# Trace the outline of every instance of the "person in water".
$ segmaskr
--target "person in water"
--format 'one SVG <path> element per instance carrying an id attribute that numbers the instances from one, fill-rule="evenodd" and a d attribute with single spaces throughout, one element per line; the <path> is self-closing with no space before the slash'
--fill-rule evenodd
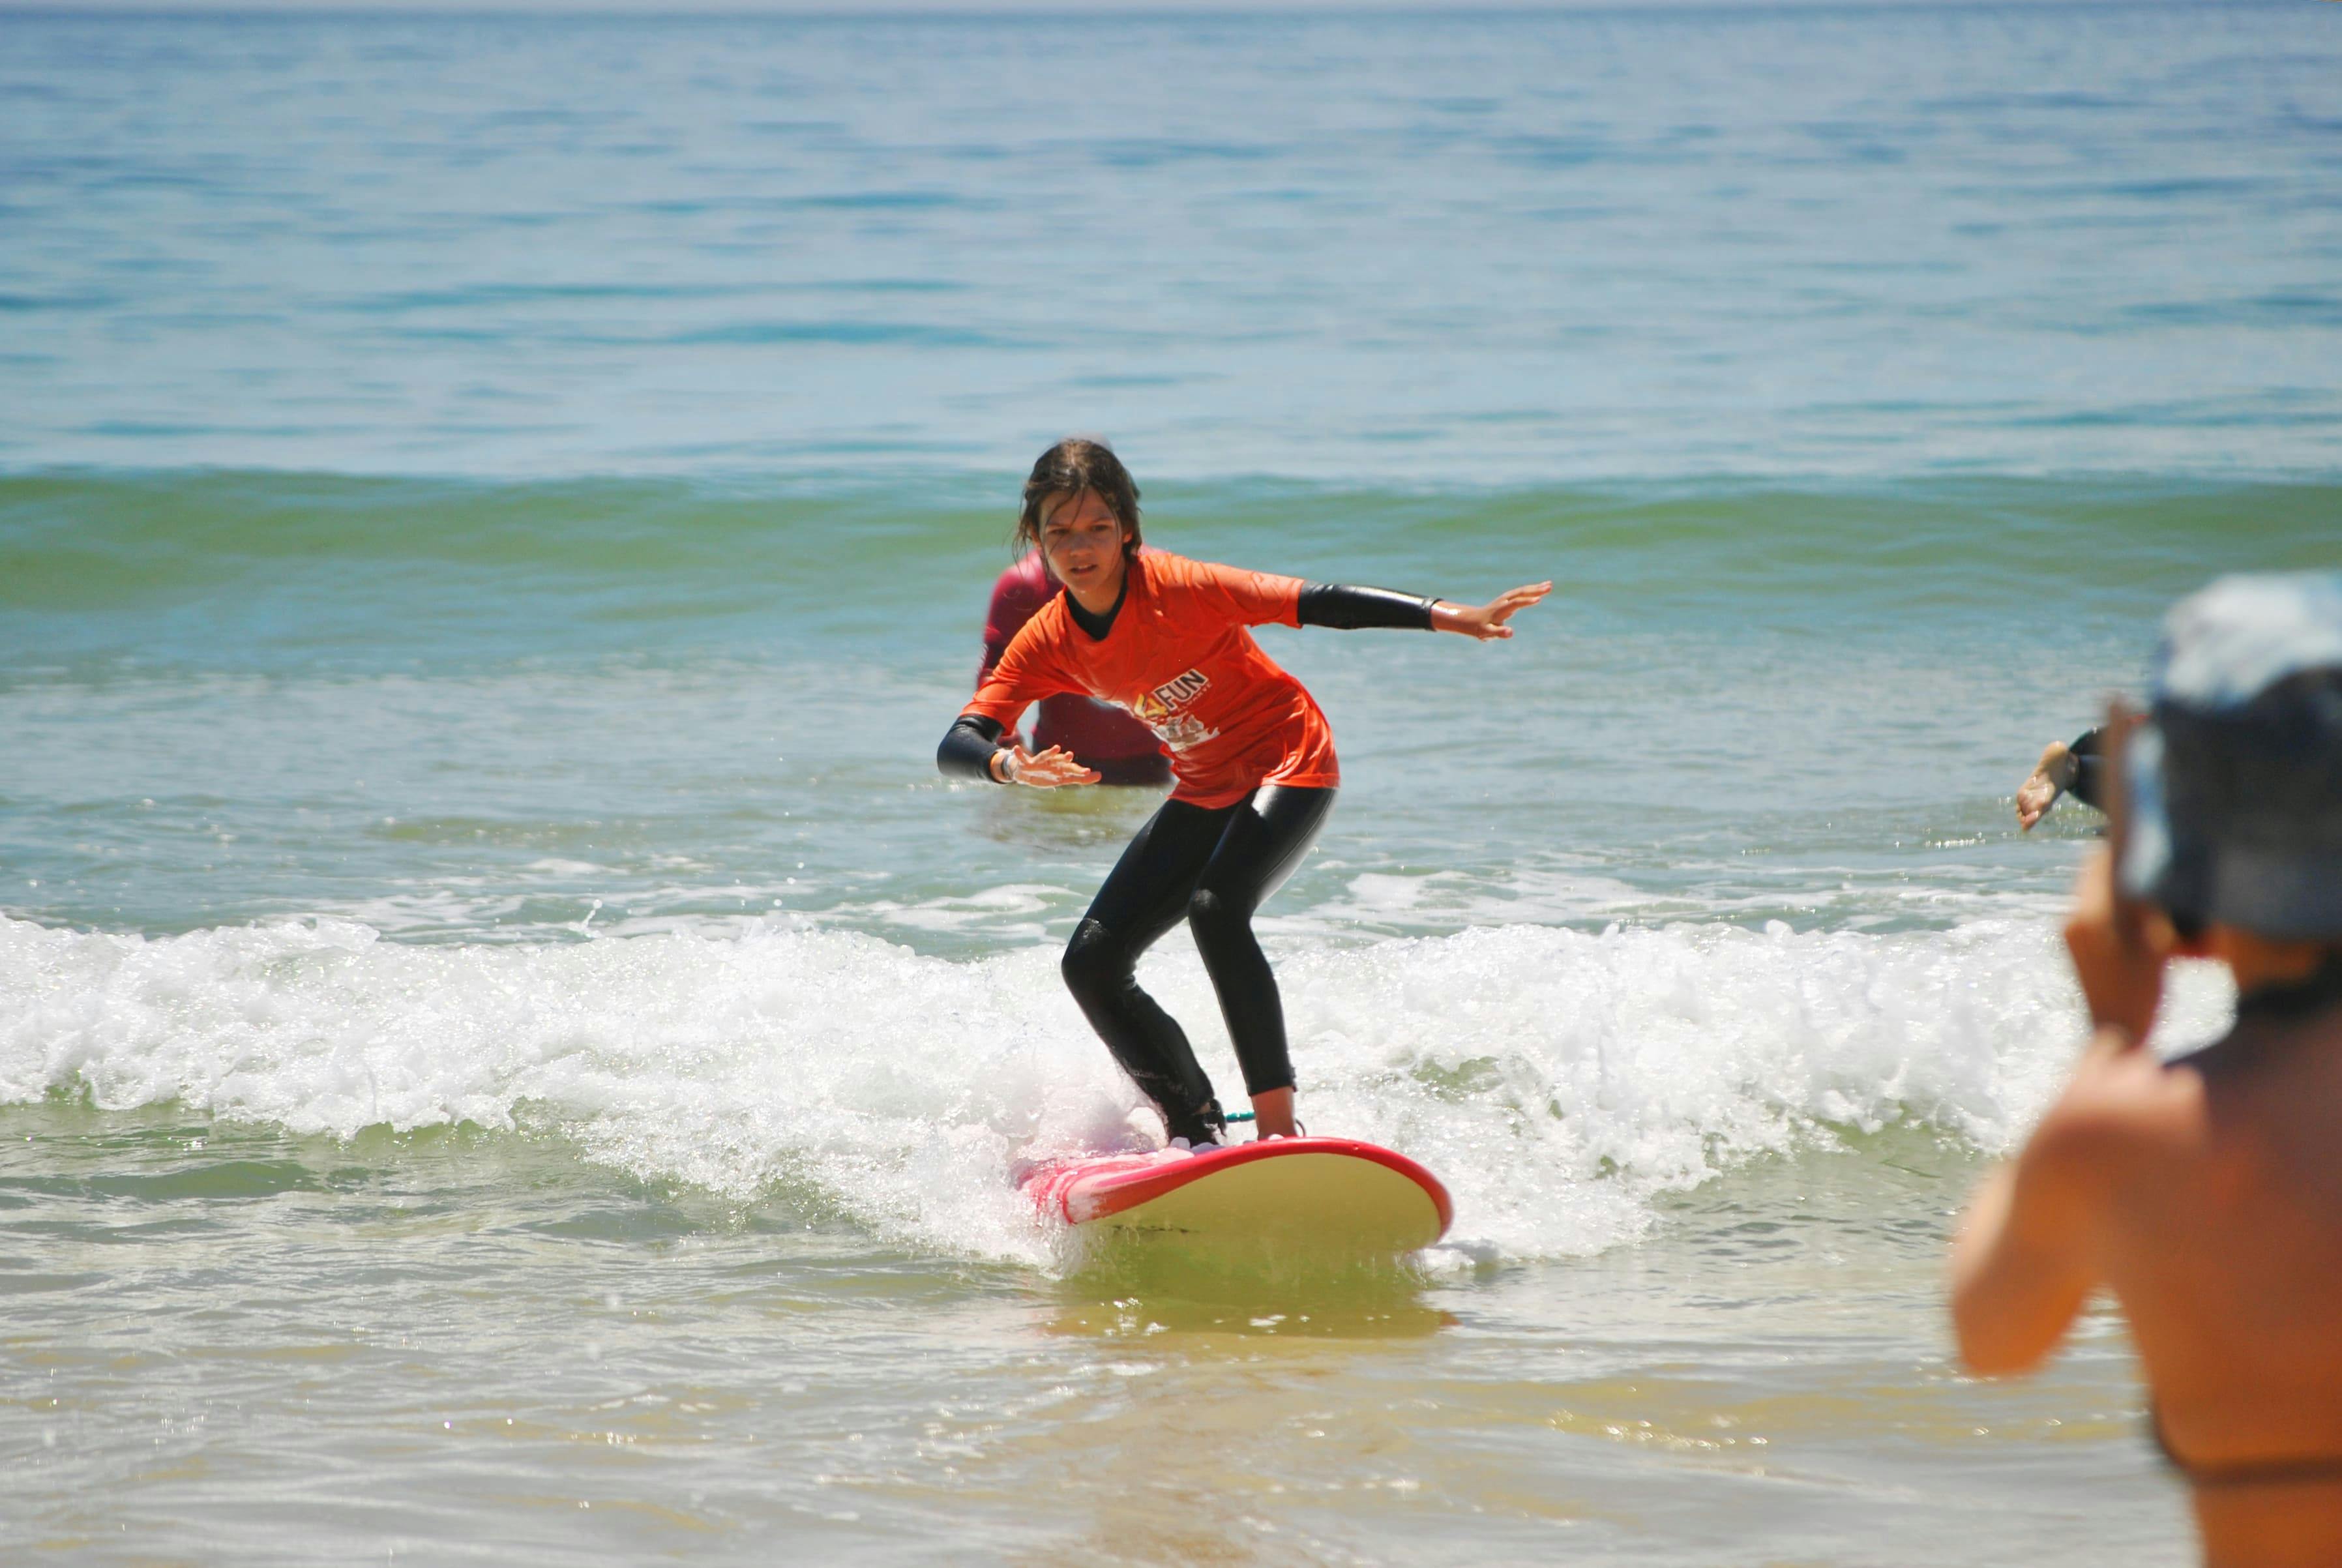
<path id="1" fill-rule="evenodd" d="M 2068 792 L 2086 804 L 2103 811 L 2104 728 L 2087 730 L 2070 744 L 2052 742 L 2044 750 L 2034 770 L 2020 784 L 2014 798 L 2021 832 L 2027 832 Z"/>
<path id="2" fill-rule="evenodd" d="M 1961 1353 L 1970 1366 L 1987 1374 L 2027 1370 L 2050 1352 L 2094 1291 L 2110 1289 L 2129 1321 L 2148 1383 L 2153 1440 L 2189 1487 L 2208 1563 L 2272 1568 L 2342 1563 L 2342 574 L 2224 578 L 2171 612 L 2151 714 L 2110 764 L 2112 842 L 2088 863 L 2065 934 L 2095 1031 L 2071 1080 L 2014 1161 L 1991 1173 L 1976 1193 L 1954 1246 L 1952 1308 Z M 2212 957 L 2231 971 L 2239 994 L 2233 1028 L 2215 1044 L 2166 1063 L 2144 1046 L 2172 956 Z"/>
<path id="3" fill-rule="evenodd" d="M 1329 725 L 1306 690 L 1264 654 L 1246 628 L 1257 624 L 1429 628 L 1494 641 L 1512 636 L 1511 617 L 1547 595 L 1551 583 L 1521 586 L 1477 607 L 1390 592 L 1264 574 L 1141 548 L 1139 489 L 1106 444 L 1075 437 L 1045 451 L 1025 484 L 1017 537 L 1039 550 L 1062 589 L 1020 630 L 940 744 L 937 764 L 946 774 L 1041 789 L 1095 783 L 1099 775 L 1060 749 L 998 744 L 1029 704 L 1059 694 L 1082 694 L 1120 705 L 1146 723 L 1169 753 L 1175 789 L 1127 847 L 1074 933 L 1061 964 L 1069 989 L 1121 1066 L 1163 1114 L 1168 1137 L 1196 1145 L 1220 1141 L 1226 1120 L 1182 1028 L 1136 982 L 1138 956 L 1182 919 L 1187 922 L 1216 993 L 1262 1137 L 1294 1135 L 1294 1079 L 1276 981 L 1250 926 L 1255 910 L 1296 865 L 1330 811 L 1340 777 Z"/>
<path id="4" fill-rule="evenodd" d="M 1168 757 L 1154 734 L 1131 714 L 1085 695 L 1056 694 L 1039 701 L 1032 748 L 1036 753 L 1060 749 L 1099 775 L 1101 783 L 1117 785 L 1160 785 L 1171 778 Z M 984 655 L 976 678 L 980 690 L 1017 632 L 1058 593 L 1059 585 L 1048 577 L 1046 560 L 1039 549 L 1031 549 L 1001 574 L 993 589 L 984 636 Z M 1002 735 L 1002 744 L 1022 743 L 1012 729 Z"/>

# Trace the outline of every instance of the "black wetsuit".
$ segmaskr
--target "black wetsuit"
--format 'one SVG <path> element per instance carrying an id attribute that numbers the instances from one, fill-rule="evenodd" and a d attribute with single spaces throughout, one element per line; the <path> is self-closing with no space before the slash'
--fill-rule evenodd
<path id="1" fill-rule="evenodd" d="M 1084 1013 L 1127 1074 L 1164 1112 L 1170 1134 L 1199 1142 L 1217 1137 L 1217 1107 L 1213 1090 L 1180 1025 L 1138 984 L 1135 964 L 1146 949 L 1185 918 L 1212 981 L 1250 1095 L 1294 1085 L 1278 986 L 1250 925 L 1254 912 L 1297 864 L 1330 812 L 1336 791 L 1267 784 L 1236 804 L 1213 809 L 1167 800 L 1133 839 L 1080 922 L 1062 960 L 1062 973 Z"/>
<path id="2" fill-rule="evenodd" d="M 1336 790 L 1266 784 L 1234 804 L 1209 809 L 1176 799 L 1166 801 L 1132 840 L 1079 924 L 1062 960 L 1062 973 L 1083 1011 L 1123 1068 L 1165 1114 L 1169 1135 L 1198 1144 L 1217 1141 L 1224 1125 L 1212 1087 L 1180 1025 L 1136 982 L 1137 957 L 1181 920 L 1186 919 L 1213 984 L 1250 1095 L 1294 1086 L 1281 1004 L 1276 979 L 1251 928 L 1251 915 L 1297 864 L 1329 814 Z M 1303 626 L 1430 628 L 1433 600 L 1372 588 L 1311 583 L 1300 593 L 1297 615 Z M 956 721 L 938 751 L 938 767 L 947 774 L 991 779 L 990 761 L 1005 728 L 993 720 L 970 715 Z M 1066 609 L 1082 631 L 1099 640 L 1110 631 L 1122 602 L 1102 617 L 1087 612 L 1067 594 Z"/>
<path id="3" fill-rule="evenodd" d="M 2077 737 L 2067 749 L 2075 764 L 2074 777 L 2067 791 L 2086 804 L 2103 811 L 2106 774 L 2105 735 L 2103 727 L 2094 727 Z"/>

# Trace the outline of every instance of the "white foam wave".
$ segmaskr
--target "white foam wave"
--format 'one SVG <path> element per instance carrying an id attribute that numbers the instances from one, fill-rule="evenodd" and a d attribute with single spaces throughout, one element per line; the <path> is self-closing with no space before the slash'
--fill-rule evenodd
<path id="1" fill-rule="evenodd" d="M 368 1125 L 555 1126 L 596 1159 L 746 1197 L 783 1182 L 811 1186 L 864 1223 L 908 1244 L 1039 1261 L 1046 1251 L 1007 1188 L 1009 1163 L 1028 1145 L 1070 1146 L 1107 1135 L 1136 1101 L 1058 984 L 1052 947 L 955 963 L 856 934 L 780 924 L 552 944 L 405 945 L 352 923 L 323 920 L 153 938 L 66 932 L 0 919 L 0 1103 L 72 1091 L 107 1109 L 176 1101 L 212 1114 L 345 1137 Z M 1448 1181 L 1458 1201 L 1457 1238 L 1517 1256 L 1585 1253 L 1641 1233 L 1656 1198 L 1803 1142 L 1910 1124 L 1987 1150 L 2008 1144 L 2054 1092 L 2081 1034 L 2072 986 L 2045 923 L 2003 920 L 1894 936 L 1700 925 L 1586 933 L 1528 924 L 1280 955 L 1306 1115 L 1316 1131 L 1364 1137 L 1416 1154 Z M 1194 951 L 1174 939 L 1149 963 L 1148 984 L 1190 1027 L 1221 1083 L 1236 1078 Z M 2217 1029 L 2227 999 L 2217 980 L 2192 974 L 2177 987 L 2173 1034 L 2199 1038 Z"/>

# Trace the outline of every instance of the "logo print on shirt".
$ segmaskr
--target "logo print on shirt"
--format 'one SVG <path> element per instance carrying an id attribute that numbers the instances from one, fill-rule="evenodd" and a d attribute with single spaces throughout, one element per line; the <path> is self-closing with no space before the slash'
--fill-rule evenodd
<path id="1" fill-rule="evenodd" d="M 1209 678 L 1193 669 L 1156 687 L 1130 704 L 1128 709 L 1173 750 L 1183 750 L 1216 737 L 1219 732 L 1206 727 L 1199 719 L 1183 711 L 1210 684 Z"/>

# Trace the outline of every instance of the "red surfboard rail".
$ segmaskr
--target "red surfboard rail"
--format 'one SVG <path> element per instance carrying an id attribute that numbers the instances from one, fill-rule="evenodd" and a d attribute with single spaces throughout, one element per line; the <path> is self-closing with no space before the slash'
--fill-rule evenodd
<path id="1" fill-rule="evenodd" d="M 1164 1150 L 1135 1154 L 1077 1157 L 1040 1166 L 1019 1183 L 1043 1214 L 1076 1226 L 1128 1212 L 1209 1177 L 1262 1161 L 1308 1155 L 1346 1157 L 1376 1164 L 1413 1183 L 1433 1204 L 1437 1217 L 1437 1234 L 1444 1235 L 1453 1221 L 1453 1202 L 1444 1184 L 1417 1161 L 1378 1145 L 1345 1138 L 1306 1136 L 1260 1141 L 1195 1151 Z"/>

